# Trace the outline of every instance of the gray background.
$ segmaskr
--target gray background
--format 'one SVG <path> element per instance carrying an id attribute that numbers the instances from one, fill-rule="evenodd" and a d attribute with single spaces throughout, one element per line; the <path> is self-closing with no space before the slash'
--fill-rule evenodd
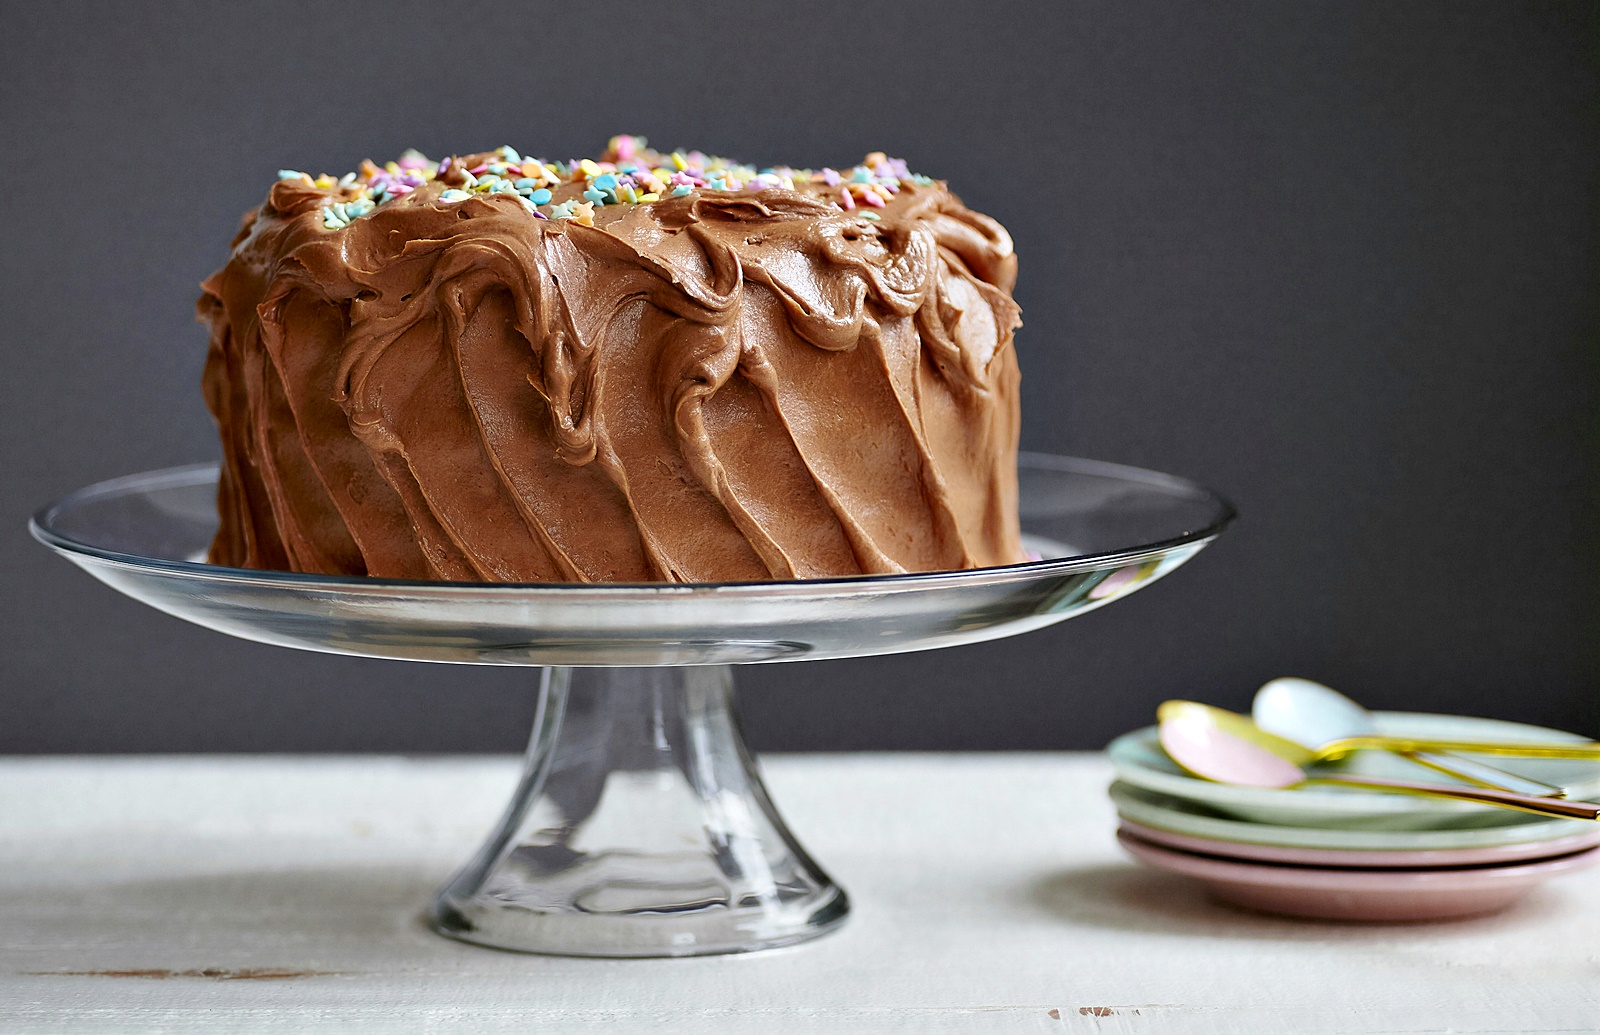
<path id="1" fill-rule="evenodd" d="M 747 728 L 763 749 L 1097 747 L 1175 694 L 1240 706 L 1263 679 L 1292 672 L 1322 679 L 1374 705 L 1511 716 L 1600 734 L 1597 565 L 1596 7 L 1585 3 L 925 3 L 883 6 L 813 0 L 789 4 L 574 5 L 4 4 L 0 48 L 0 227 L 3 619 L 0 751 L 505 750 L 519 747 L 532 711 L 531 679 L 521 671 L 360 661 L 254 646 L 192 627 L 118 597 L 28 540 L 21 527 L 33 507 L 92 480 L 216 455 L 198 384 L 205 339 L 191 317 L 197 282 L 220 263 L 237 222 L 283 166 L 337 173 L 415 145 L 435 155 L 505 144 L 551 157 L 593 153 L 618 130 L 763 162 L 846 165 L 873 148 L 903 156 L 1009 226 L 1021 257 L 1024 445 L 1172 470 L 1226 491 L 1245 514 L 1236 530 L 1164 584 L 1081 620 L 1009 642 L 919 656 L 743 669 Z"/>

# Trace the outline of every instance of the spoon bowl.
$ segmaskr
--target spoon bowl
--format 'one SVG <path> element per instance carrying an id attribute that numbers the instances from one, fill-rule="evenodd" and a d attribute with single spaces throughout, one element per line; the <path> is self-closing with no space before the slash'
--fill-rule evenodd
<path id="1" fill-rule="evenodd" d="M 1263 749 L 1298 766 L 1309 765 L 1317 760 L 1316 753 L 1295 740 L 1264 728 L 1247 716 L 1203 703 L 1184 700 L 1167 700 L 1157 707 L 1157 720 L 1164 730 L 1167 720 L 1187 717 Z"/>
<path id="2" fill-rule="evenodd" d="M 1164 750 L 1182 767 L 1197 776 L 1220 783 L 1262 788 L 1287 789 L 1304 782 L 1306 776 L 1300 766 L 1271 750 L 1213 722 L 1197 712 L 1186 711 L 1162 717 L 1159 726 L 1160 742 Z"/>
<path id="3" fill-rule="evenodd" d="M 1303 745 L 1314 746 L 1351 737 L 1376 735 L 1378 731 L 1369 711 L 1337 690 L 1311 680 L 1294 677 L 1285 677 L 1270 680 L 1258 690 L 1252 702 L 1251 719 L 1262 729 Z"/>

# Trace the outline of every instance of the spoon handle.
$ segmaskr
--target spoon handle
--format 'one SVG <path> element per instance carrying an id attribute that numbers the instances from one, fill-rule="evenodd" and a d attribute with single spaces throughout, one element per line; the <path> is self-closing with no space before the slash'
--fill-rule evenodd
<path id="1" fill-rule="evenodd" d="M 1526 742 L 1454 740 L 1371 735 L 1342 738 L 1323 745 L 1317 752 L 1318 758 L 1335 758 L 1359 749 L 1376 749 L 1403 752 L 1460 752 L 1525 757 L 1600 759 L 1600 742 Z"/>
<path id="2" fill-rule="evenodd" d="M 1563 798 L 1567 796 L 1567 789 L 1524 777 L 1462 755 L 1430 752 L 1400 752 L 1400 757 L 1408 758 L 1419 764 L 1465 781 L 1474 786 L 1505 790 L 1542 797 Z"/>
<path id="3" fill-rule="evenodd" d="M 1331 783 L 1461 800 L 1554 816 L 1590 820 L 1600 819 L 1600 805 L 1587 802 L 1568 801 L 1483 788 L 1456 787 L 1371 776 L 1319 775 L 1307 779 L 1307 783 Z"/>

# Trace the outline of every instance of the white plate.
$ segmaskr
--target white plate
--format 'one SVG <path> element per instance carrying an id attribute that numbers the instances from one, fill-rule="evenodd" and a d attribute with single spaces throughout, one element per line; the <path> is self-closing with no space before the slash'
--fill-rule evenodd
<path id="1" fill-rule="evenodd" d="M 1122 818 L 1141 825 L 1212 840 L 1297 848 L 1418 852 L 1482 848 L 1556 840 L 1595 831 L 1596 822 L 1573 819 L 1552 819 L 1502 809 L 1456 817 L 1464 824 L 1452 829 L 1422 826 L 1412 829 L 1394 829 L 1396 816 L 1382 817 L 1387 821 L 1364 826 L 1351 822 L 1331 828 L 1249 822 L 1231 818 L 1204 805 L 1166 796 L 1118 781 L 1108 791 Z M 1430 823 L 1434 817 L 1412 817 L 1422 823 Z"/>
<path id="2" fill-rule="evenodd" d="M 1203 803 L 1240 818 L 1285 825 L 1324 826 L 1352 821 L 1365 824 L 1391 819 L 1400 821 L 1402 829 L 1417 829 L 1416 817 L 1423 817 L 1439 827 L 1457 827 L 1464 815 L 1489 815 L 1505 811 L 1489 806 L 1350 788 L 1327 787 L 1281 790 L 1241 787 L 1205 781 L 1187 774 L 1161 750 L 1156 727 L 1151 726 L 1123 735 L 1108 745 L 1107 753 L 1119 779 L 1153 791 Z M 1374 717 L 1380 733 L 1458 739 L 1573 742 L 1587 739 L 1578 735 L 1536 726 L 1490 719 L 1422 713 L 1376 712 Z M 1569 798 L 1581 800 L 1600 793 L 1600 762 L 1590 760 L 1516 758 L 1471 756 L 1530 779 L 1567 788 Z M 1331 769 L 1444 783 L 1462 782 L 1384 751 L 1361 751 Z"/>

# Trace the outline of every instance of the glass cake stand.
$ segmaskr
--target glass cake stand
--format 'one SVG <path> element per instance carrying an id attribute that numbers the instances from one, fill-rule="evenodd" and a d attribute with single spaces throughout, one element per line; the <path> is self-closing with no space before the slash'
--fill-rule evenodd
<path id="1" fill-rule="evenodd" d="M 339 577 L 225 568 L 202 563 L 216 526 L 216 465 L 196 465 L 134 475 L 87 487 L 40 511 L 29 525 L 34 536 L 111 587 L 170 614 L 244 639 L 316 651 L 418 661 L 542 667 L 537 710 L 521 780 L 503 818 L 480 850 L 438 893 L 429 916 L 439 933 L 477 944 L 530 952 L 617 957 L 674 956 L 751 951 L 799 942 L 837 927 L 848 913 L 848 899 L 787 830 L 763 785 L 735 718 L 731 665 L 890 654 L 980 642 L 1038 629 L 1110 603 L 1180 566 L 1223 530 L 1235 513 L 1224 499 L 1186 480 L 1135 468 L 1074 458 L 1024 454 L 1019 463 L 1021 513 L 1027 546 L 1039 561 L 987 569 L 785 582 L 706 584 L 476 584 Z"/>

